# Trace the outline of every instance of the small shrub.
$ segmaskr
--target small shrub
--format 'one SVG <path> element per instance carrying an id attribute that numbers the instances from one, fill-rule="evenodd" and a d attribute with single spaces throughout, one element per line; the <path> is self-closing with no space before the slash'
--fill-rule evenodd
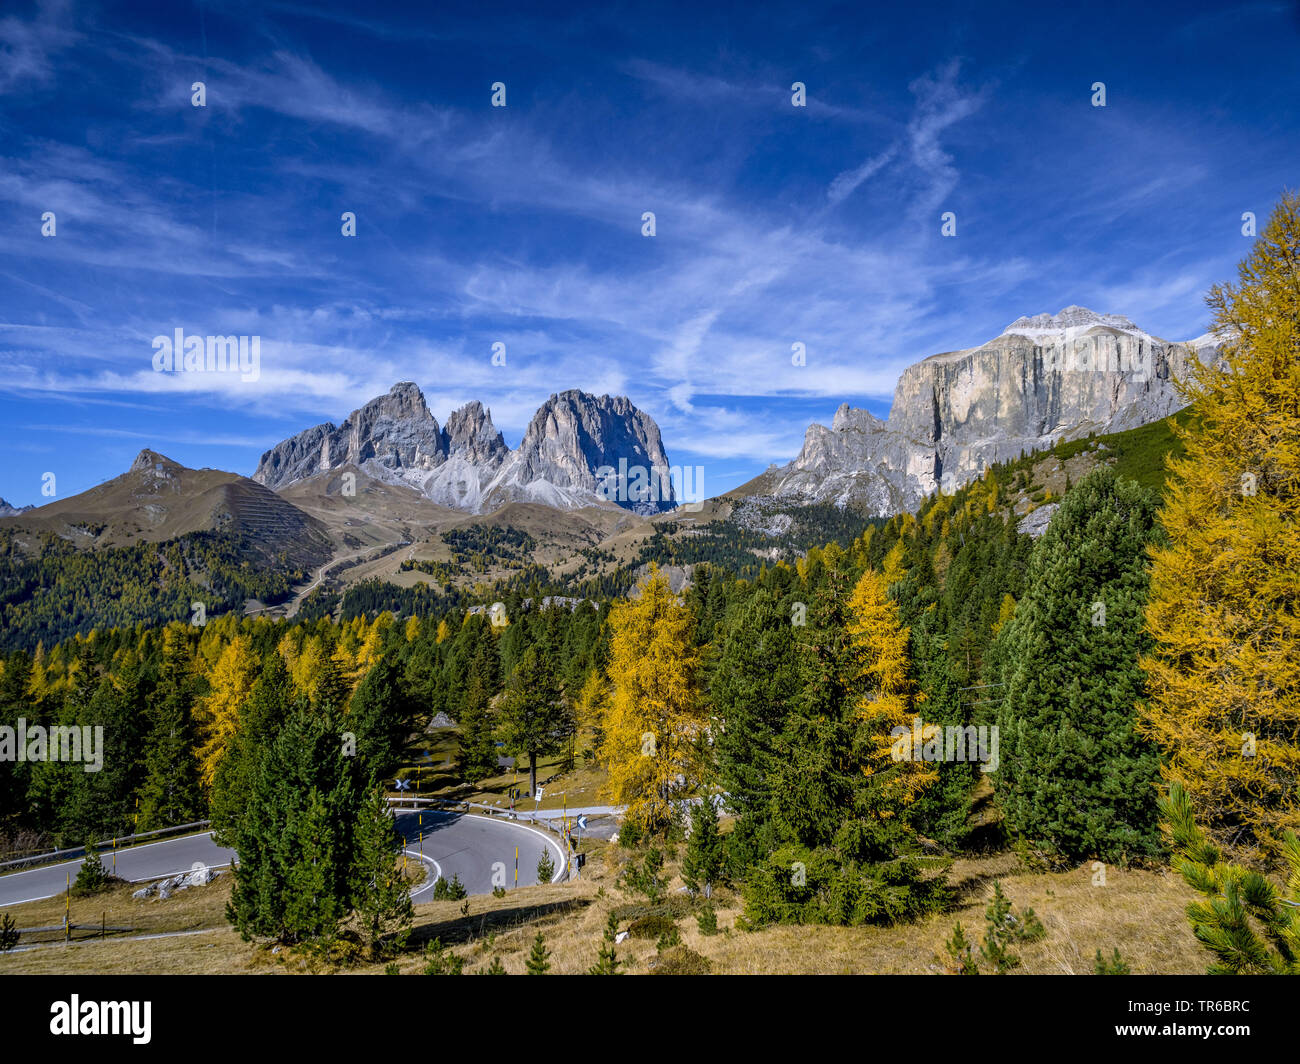
<path id="1" fill-rule="evenodd" d="M 106 870 L 92 840 L 88 838 L 85 844 L 85 855 L 72 889 L 72 894 L 81 896 L 93 894 L 108 888 L 112 878 Z"/>
<path id="2" fill-rule="evenodd" d="M 650 970 L 654 975 L 706 975 L 710 973 L 710 964 L 707 958 L 684 945 L 677 945 L 659 955 Z"/>
<path id="3" fill-rule="evenodd" d="M 630 937 L 641 939 L 654 939 L 676 931 L 676 924 L 671 916 L 655 914 L 651 914 L 637 918 L 629 923 L 628 929 Z"/>
<path id="4" fill-rule="evenodd" d="M 1117 948 L 1113 952 L 1113 957 L 1109 960 L 1103 957 L 1101 950 L 1097 949 L 1095 965 L 1095 975 L 1132 975 L 1130 968 L 1122 958 Z"/>
<path id="5" fill-rule="evenodd" d="M 463 975 L 464 960 L 455 954 L 448 952 L 442 945 L 440 939 L 435 939 L 426 945 L 424 975 Z"/>

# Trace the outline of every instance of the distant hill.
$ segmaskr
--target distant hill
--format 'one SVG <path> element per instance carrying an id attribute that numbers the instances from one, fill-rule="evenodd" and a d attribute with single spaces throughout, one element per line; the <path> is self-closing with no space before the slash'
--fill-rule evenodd
<path id="1" fill-rule="evenodd" d="M 314 565 L 330 557 L 331 547 L 323 524 L 265 487 L 237 474 L 210 469 L 191 470 L 152 450 L 142 450 L 126 472 L 80 494 L 0 519 L 0 528 L 12 531 L 20 544 L 34 542 L 33 537 L 47 532 L 81 549 L 120 547 L 142 542 L 162 543 L 195 532 L 222 532 L 244 537 L 262 561 L 284 554 L 293 564 Z"/>

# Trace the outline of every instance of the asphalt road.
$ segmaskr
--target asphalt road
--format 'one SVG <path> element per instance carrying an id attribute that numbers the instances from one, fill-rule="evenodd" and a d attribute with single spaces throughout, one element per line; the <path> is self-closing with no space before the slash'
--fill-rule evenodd
<path id="1" fill-rule="evenodd" d="M 514 885 L 515 849 L 518 845 L 519 886 L 536 883 L 536 867 L 544 846 L 549 846 L 558 876 L 564 864 L 560 842 L 522 824 L 457 813 L 428 811 L 397 813 L 397 826 L 407 840 L 407 851 L 415 858 L 421 853 L 430 866 L 426 882 L 412 893 L 413 901 L 429 900 L 438 872 L 450 879 L 457 874 L 471 895 L 492 892 L 494 864 L 507 889 Z M 132 881 L 148 880 L 190 871 L 197 862 L 213 868 L 228 867 L 234 851 L 218 846 L 208 833 L 168 839 L 117 852 L 116 875 Z M 74 881 L 82 860 L 78 859 L 0 876 L 0 908 L 56 896 L 65 890 L 69 874 Z M 102 854 L 105 867 L 112 868 L 112 854 Z M 424 838 L 420 845 L 421 818 Z"/>
<path id="2" fill-rule="evenodd" d="M 215 868 L 228 867 L 233 851 L 217 846 L 209 832 L 159 841 L 119 851 L 116 857 L 116 875 L 134 882 L 191 870 L 197 862 Z M 69 873 L 74 883 L 81 864 L 81 859 L 0 875 L 0 907 L 56 896 L 66 889 Z M 101 859 L 108 870 L 114 870 L 112 853 L 101 853 Z"/>

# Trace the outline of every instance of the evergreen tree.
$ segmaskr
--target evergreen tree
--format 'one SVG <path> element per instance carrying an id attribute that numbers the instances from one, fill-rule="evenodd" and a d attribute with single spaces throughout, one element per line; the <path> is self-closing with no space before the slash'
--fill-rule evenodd
<path id="1" fill-rule="evenodd" d="M 1175 855 L 1174 866 L 1188 884 L 1207 900 L 1188 905 L 1187 914 L 1197 940 L 1217 958 L 1207 970 L 1208 974 L 1300 974 L 1300 838 L 1288 831 L 1282 838 L 1282 853 L 1288 872 L 1285 894 L 1277 889 L 1263 874 L 1224 859 L 1221 850 L 1209 841 L 1197 825 L 1191 796 L 1176 781 L 1161 804 Z"/>
<path id="2" fill-rule="evenodd" d="M 538 930 L 529 955 L 526 959 L 526 975 L 542 975 L 547 974 L 551 967 L 549 960 L 551 953 L 546 947 L 542 932 Z"/>
<path id="3" fill-rule="evenodd" d="M 397 864 L 397 856 L 402 846 L 402 839 L 381 788 L 371 786 L 357 822 L 352 875 L 352 894 L 357 922 L 363 938 L 373 957 L 401 950 L 410 934 L 413 908 L 407 884 Z"/>
<path id="4" fill-rule="evenodd" d="M 193 822 L 204 812 L 198 763 L 195 754 L 197 738 L 192 711 L 195 701 L 196 679 L 190 667 L 185 635 L 174 626 L 164 632 L 163 660 L 145 759 L 146 772 L 140 798 L 139 829 L 144 830 Z"/>
<path id="5" fill-rule="evenodd" d="M 400 671 L 395 661 L 384 657 L 370 668 L 352 696 L 349 713 L 345 722 L 356 736 L 357 756 L 361 759 L 364 775 L 373 784 L 393 773 L 402 761 L 407 742 L 415 727 L 414 707 L 400 681 Z"/>
<path id="6" fill-rule="evenodd" d="M 780 845 L 750 872 L 744 891 L 746 920 L 755 925 L 772 922 L 891 923 L 940 909 L 949 895 L 942 875 L 927 877 L 914 854 L 917 846 L 902 814 L 935 776 L 930 765 L 894 758 L 890 732 L 906 720 L 908 733 L 915 705 L 906 659 L 907 631 L 899 626 L 895 608 L 885 595 L 884 577 L 868 569 L 849 595 L 842 550 L 827 548 L 812 622 L 803 638 L 802 686 L 779 742 L 773 774 L 773 822 Z"/>
<path id="7" fill-rule="evenodd" d="M 292 680 L 281 654 L 273 650 L 263 656 L 260 672 L 247 701 L 241 706 L 240 716 L 226 755 L 219 763 L 214 778 L 210 816 L 216 839 L 220 845 L 234 845 L 232 835 L 249 804 L 251 793 L 265 751 L 274 741 L 295 703 Z"/>
<path id="8" fill-rule="evenodd" d="M 479 633 L 476 641 L 463 702 L 458 709 L 460 771 L 465 781 L 474 784 L 494 774 L 497 768 L 496 751 L 493 739 L 493 726 L 490 711 L 490 702 L 495 690 L 496 652 L 491 631 L 485 628 L 475 628 Z"/>
<path id="9" fill-rule="evenodd" d="M 799 630 L 794 620 L 802 618 L 794 601 L 779 604 L 768 590 L 762 588 L 737 608 L 724 638 L 710 692 L 713 710 L 719 721 L 716 748 L 719 782 L 728 797 L 728 805 L 740 816 L 767 816 L 771 805 L 770 776 L 774 768 L 776 742 L 799 684 L 795 634 Z"/>
<path id="10" fill-rule="evenodd" d="M 550 883 L 555 873 L 555 865 L 550 853 L 549 847 L 544 846 L 536 868 L 537 879 L 538 883 L 544 885 Z"/>
<path id="11" fill-rule="evenodd" d="M 1144 712 L 1144 728 L 1166 755 L 1165 780 L 1178 783 L 1191 802 L 1199 823 L 1216 844 L 1248 858 L 1261 848 L 1278 852 L 1287 831 L 1300 832 L 1300 676 L 1295 667 L 1300 658 L 1300 298 L 1300 195 L 1286 193 L 1238 270 L 1239 284 L 1215 285 L 1208 298 L 1213 328 L 1225 339 L 1218 361 L 1205 366 L 1192 359 L 1190 379 L 1176 383 L 1196 414 L 1184 427 L 1175 429 L 1186 454 L 1168 460 L 1170 475 L 1160 519 L 1172 542 L 1154 555 L 1146 623 L 1154 639 L 1153 653 L 1144 660 L 1150 693 Z"/>
<path id="12" fill-rule="evenodd" d="M 105 888 L 110 880 L 110 875 L 104 866 L 96 847 L 93 836 L 88 836 L 84 845 L 84 857 L 78 872 L 73 888 L 74 893 L 81 895 L 93 894 Z"/>
<path id="13" fill-rule="evenodd" d="M 702 891 L 706 898 L 712 896 L 712 885 L 720 879 L 725 856 L 718 828 L 718 815 L 712 796 L 706 795 L 692 807 L 691 828 L 682 869 L 683 881 L 693 893 Z"/>
<path id="14" fill-rule="evenodd" d="M 1138 657 L 1150 645 L 1141 620 L 1147 592 L 1147 550 L 1157 539 L 1153 497 L 1135 483 L 1118 478 L 1110 466 L 1097 467 L 1067 495 L 1031 556 L 1024 595 L 999 638 L 1007 641 L 1003 699 L 997 714 L 1000 748 L 995 780 L 997 800 L 1012 831 L 1064 862 L 1096 857 L 1110 862 L 1155 855 L 1161 851 L 1157 814 L 1158 752 L 1136 732 L 1136 707 L 1145 692 Z"/>
<path id="15" fill-rule="evenodd" d="M 554 671 L 535 646 L 530 646 L 521 656 L 511 671 L 499 707 L 499 731 L 508 751 L 517 756 L 526 754 L 529 760 L 529 793 L 535 793 L 537 786 L 537 771 L 539 758 L 558 749 L 562 734 L 563 710 Z"/>
<path id="16" fill-rule="evenodd" d="M 588 974 L 595 975 L 618 975 L 623 973 L 619 971 L 621 964 L 616 955 L 615 942 L 617 935 L 618 922 L 615 914 L 610 912 L 601 945 L 598 952 L 597 962 L 589 969 Z"/>
<path id="17" fill-rule="evenodd" d="M 228 833 L 239 856 L 227 914 L 245 939 L 264 935 L 289 943 L 333 936 L 353 904 L 357 881 L 355 826 L 362 817 L 363 799 L 356 759 L 344 755 L 336 719 L 301 707 L 292 712 L 280 734 L 263 753 L 245 813 Z"/>

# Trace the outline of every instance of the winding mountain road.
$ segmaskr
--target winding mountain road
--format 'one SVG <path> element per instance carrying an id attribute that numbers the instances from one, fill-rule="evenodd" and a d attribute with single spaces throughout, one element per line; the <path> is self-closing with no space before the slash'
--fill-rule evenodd
<path id="1" fill-rule="evenodd" d="M 470 894 L 489 894 L 495 885 L 514 886 L 515 853 L 518 846 L 518 883 L 522 886 L 536 884 L 536 867 L 545 846 L 551 850 L 557 880 L 566 871 L 562 844 L 538 830 L 519 823 L 459 813 L 427 810 L 420 812 L 397 812 L 395 823 L 406 841 L 405 851 L 411 859 L 423 859 L 428 867 L 427 880 L 412 892 L 414 902 L 430 900 L 437 876 L 458 877 Z M 119 851 L 116 856 L 116 875 L 135 883 L 190 871 L 197 863 L 212 868 L 228 868 L 235 852 L 216 844 L 210 832 L 159 841 Z M 57 896 L 65 890 L 70 875 L 74 880 L 82 861 L 78 859 L 0 875 L 0 908 Z M 107 868 L 113 869 L 112 854 L 100 854 Z"/>

